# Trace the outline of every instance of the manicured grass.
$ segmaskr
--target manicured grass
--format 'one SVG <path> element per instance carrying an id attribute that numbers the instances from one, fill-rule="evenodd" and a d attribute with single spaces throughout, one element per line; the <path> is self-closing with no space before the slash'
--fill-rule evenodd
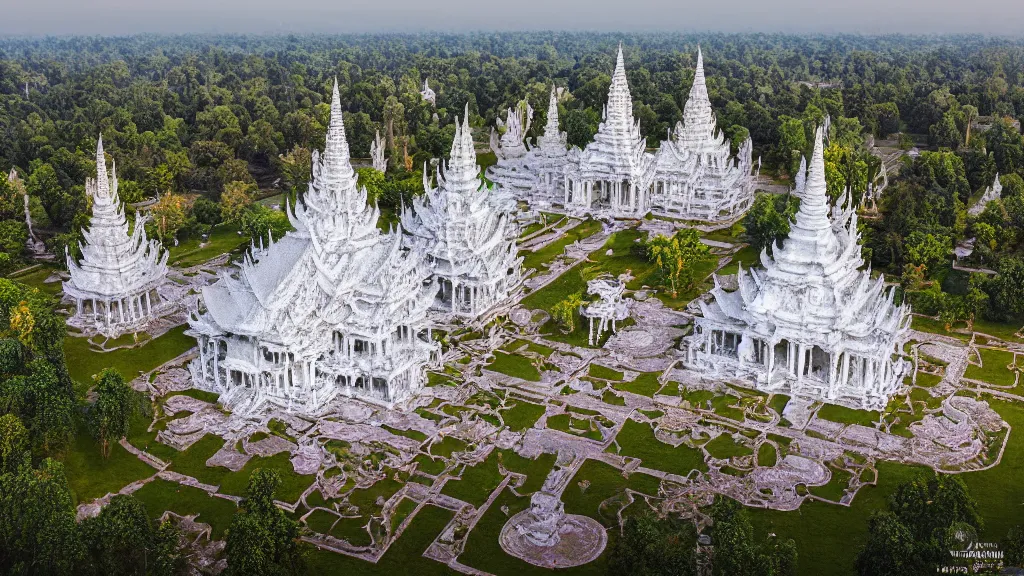
<path id="1" fill-rule="evenodd" d="M 62 291 L 62 281 L 48 283 L 44 281 L 56 270 L 55 266 L 43 264 L 39 267 L 20 275 L 8 277 L 12 280 L 40 290 L 40 291 L 48 294 L 55 295 Z"/>
<path id="2" fill-rule="evenodd" d="M 1000 464 L 994 468 L 982 471 L 966 473 L 959 476 L 967 483 L 973 497 L 977 500 L 979 512 L 985 520 L 984 530 L 981 535 L 986 541 L 997 541 L 1005 536 L 1012 526 L 1022 523 L 1021 504 L 1024 500 L 1024 484 L 1020 480 L 1024 475 L 1024 407 L 1019 403 L 986 398 L 989 404 L 1012 428 L 1007 445 Z"/>
<path id="3" fill-rule="evenodd" d="M 393 472 L 389 471 L 386 477 L 376 482 L 368 488 L 355 490 L 349 495 L 349 502 L 357 507 L 364 512 L 379 512 L 380 507 L 377 504 L 378 500 L 388 501 L 403 487 L 404 483 L 394 479 Z"/>
<path id="4" fill-rule="evenodd" d="M 609 389 L 606 389 L 602 395 L 602 401 L 607 404 L 621 406 L 625 406 L 625 400 L 621 397 L 616 394 Z"/>
<path id="5" fill-rule="evenodd" d="M 433 443 L 430 447 L 429 451 L 433 456 L 450 457 L 452 453 L 465 450 L 467 446 L 466 442 L 452 436 L 447 436 L 442 439 Z"/>
<path id="6" fill-rule="evenodd" d="M 745 445 L 737 442 L 728 434 L 722 434 L 717 437 L 706 444 L 705 448 L 711 456 L 720 459 L 725 459 L 749 455 L 753 453 L 752 449 Z"/>
<path id="7" fill-rule="evenodd" d="M 852 474 L 844 470 L 840 470 L 832 469 L 832 476 L 829 482 L 823 486 L 811 487 L 810 492 L 814 495 L 831 501 L 840 502 L 845 490 L 849 485 Z"/>
<path id="8" fill-rule="evenodd" d="M 621 381 L 623 378 L 623 372 L 619 371 L 596 364 L 591 364 L 589 367 L 589 375 L 593 377 L 608 380 Z"/>
<path id="9" fill-rule="evenodd" d="M 238 233 L 239 229 L 235 226 L 227 225 L 218 225 L 212 229 L 205 247 L 200 247 L 200 238 L 191 238 L 187 240 L 169 248 L 170 254 L 170 264 L 180 268 L 185 268 L 201 264 L 224 253 L 229 253 L 248 244 L 250 239 L 248 235 Z"/>
<path id="10" fill-rule="evenodd" d="M 229 500 L 212 496 L 202 490 L 155 478 L 133 494 L 145 504 L 148 514 L 157 519 L 163 512 L 168 510 L 180 515 L 198 515 L 196 521 L 210 524 L 212 529 L 212 538 L 217 539 L 223 538 L 225 532 L 229 527 L 236 509 L 235 504 Z"/>
<path id="11" fill-rule="evenodd" d="M 212 392 L 192 388 L 181 391 L 170 392 L 166 397 L 168 398 L 177 395 L 184 395 L 195 399 L 213 404 L 217 403 L 219 399 L 219 394 Z"/>
<path id="12" fill-rule="evenodd" d="M 437 475 L 444 471 L 446 465 L 444 461 L 439 459 L 436 460 L 425 454 L 419 454 L 414 460 L 417 464 L 417 470 L 433 476 Z"/>
<path id="13" fill-rule="evenodd" d="M 418 504 L 417 502 L 408 498 L 403 498 L 397 505 L 391 518 L 390 532 L 393 534 L 401 525 L 404 520 L 413 512 Z"/>
<path id="14" fill-rule="evenodd" d="M 621 494 L 626 488 L 655 497 L 659 493 L 660 481 L 655 477 L 640 473 L 634 473 L 625 478 L 619 469 L 600 461 L 588 459 L 569 483 L 563 493 L 563 500 L 566 513 L 585 515 L 600 519 L 606 526 L 616 525 L 614 519 L 602 517 L 599 511 L 601 503 L 608 499 Z M 589 482 L 585 489 L 579 485 L 585 481 Z"/>
<path id="15" fill-rule="evenodd" d="M 868 518 L 874 511 L 887 509 L 887 498 L 899 484 L 913 479 L 922 468 L 880 461 L 879 466 L 879 486 L 865 486 L 860 489 L 852 505 L 848 507 L 817 501 L 806 501 L 795 511 L 783 512 L 766 509 L 748 508 L 758 538 L 762 538 L 771 532 L 784 539 L 794 538 L 798 554 L 798 574 L 807 576 L 828 575 L 852 576 L 855 572 L 854 559 L 867 539 Z"/>
<path id="16" fill-rule="evenodd" d="M 78 429 L 75 439 L 63 460 L 68 481 L 77 503 L 83 503 L 119 490 L 132 482 L 153 476 L 158 471 L 143 462 L 116 443 L 110 445 L 110 454 L 108 458 L 103 458 L 99 444 L 84 426 Z"/>
<path id="17" fill-rule="evenodd" d="M 184 451 L 179 453 L 170 466 L 170 470 L 193 477 L 204 483 L 215 485 L 219 485 L 228 470 L 220 467 L 214 468 L 207 467 L 205 463 L 211 457 L 224 445 L 225 441 L 221 438 L 212 434 L 208 434 Z"/>
<path id="18" fill-rule="evenodd" d="M 661 389 L 661 384 L 658 379 L 660 373 L 654 372 L 649 373 L 640 373 L 634 380 L 627 382 L 618 382 L 612 386 L 617 390 L 624 391 L 648 397 L 651 397 Z"/>
<path id="19" fill-rule="evenodd" d="M 1007 367 L 1014 365 L 1014 353 L 1006 351 L 982 348 L 977 349 L 981 356 L 982 366 L 968 364 L 963 377 L 982 381 L 999 386 L 1013 386 L 1015 382 L 1015 373 Z"/>
<path id="20" fill-rule="evenodd" d="M 527 480 L 516 490 L 521 494 L 531 493 L 540 489 L 554 465 L 557 457 L 553 454 L 542 454 L 533 460 L 520 456 L 511 450 L 504 450 L 500 452 L 502 465 L 508 470 L 527 475 Z"/>
<path id="21" fill-rule="evenodd" d="M 973 326 L 974 331 L 992 336 L 1008 342 L 1024 342 L 1024 340 L 1015 335 L 1017 331 L 1021 330 L 1022 324 L 1018 322 L 1004 323 L 993 322 L 981 319 L 976 319 Z"/>
<path id="22" fill-rule="evenodd" d="M 523 252 L 524 260 L 522 265 L 524 270 L 532 268 L 543 271 L 543 265 L 553 260 L 564 252 L 565 247 L 576 241 L 586 238 L 601 231 L 603 225 L 597 220 L 586 220 L 566 231 L 561 237 L 536 251 L 530 252 Z"/>
<path id="23" fill-rule="evenodd" d="M 880 419 L 880 412 L 853 409 L 842 406 L 830 404 L 825 404 L 818 410 L 817 417 L 834 422 L 845 424 L 857 424 L 873 428 L 875 423 Z"/>
<path id="24" fill-rule="evenodd" d="M 487 366 L 488 369 L 511 376 L 534 382 L 540 381 L 540 373 L 530 360 L 524 357 L 516 355 L 508 354 L 497 351 L 494 354 L 494 361 Z"/>
<path id="25" fill-rule="evenodd" d="M 564 413 L 553 416 L 547 417 L 546 424 L 549 429 L 559 430 L 571 434 L 588 438 L 594 440 L 601 441 L 604 437 L 590 418 L 579 418 L 567 413 Z"/>
<path id="26" fill-rule="evenodd" d="M 780 416 L 782 416 L 785 407 L 790 399 L 789 395 L 781 394 L 773 394 L 768 403 L 769 407 Z"/>
<path id="27" fill-rule="evenodd" d="M 283 502 L 292 503 L 298 501 L 301 494 L 315 481 L 315 475 L 300 475 L 295 472 L 288 453 L 282 453 L 269 457 L 254 457 L 238 472 L 226 474 L 221 482 L 219 493 L 244 496 L 246 492 L 250 475 L 256 469 L 274 470 L 278 472 L 281 482 L 275 494 L 275 498 Z"/>
<path id="28" fill-rule="evenodd" d="M 945 328 L 945 324 L 939 320 L 929 317 L 918 315 L 913 315 L 912 320 L 912 328 L 919 331 L 945 335 L 957 338 L 966 341 L 970 339 L 970 335 L 953 331 L 947 332 Z"/>
<path id="29" fill-rule="evenodd" d="M 699 451 L 685 446 L 673 447 L 656 439 L 653 430 L 649 424 L 639 423 L 629 418 L 625 423 L 615 439 L 621 449 L 619 454 L 640 458 L 642 466 L 649 468 L 685 476 L 693 470 L 707 471 L 707 467 L 704 461 L 703 454 Z"/>
<path id="30" fill-rule="evenodd" d="M 338 515 L 322 510 L 316 510 L 306 518 L 306 525 L 313 531 L 322 534 L 329 534 L 332 527 L 339 517 Z"/>
<path id="31" fill-rule="evenodd" d="M 485 572 L 498 575 L 525 574 L 550 575 L 553 571 L 541 568 L 505 553 L 499 543 L 499 535 L 509 517 L 529 507 L 530 503 L 529 497 L 517 497 L 509 490 L 505 490 L 488 509 L 468 537 L 465 550 L 458 558 L 461 563 Z M 605 553 L 593 562 L 574 568 L 558 570 L 558 574 L 585 575 L 603 575 L 608 573 L 606 557 L 610 548 L 610 544 Z M 502 511 L 502 507 L 507 507 L 508 517 Z"/>
<path id="32" fill-rule="evenodd" d="M 757 463 L 759 466 L 770 467 L 776 465 L 778 458 L 778 451 L 774 446 L 766 442 L 760 445 L 757 455 Z"/>
<path id="33" fill-rule="evenodd" d="M 449 480 L 442 489 L 442 493 L 469 503 L 477 507 L 484 503 L 503 478 L 498 469 L 498 451 L 493 451 L 485 461 L 474 466 L 464 468 L 460 480 Z"/>
<path id="34" fill-rule="evenodd" d="M 427 439 L 427 435 L 419 431 L 410 429 L 408 430 L 400 430 L 383 424 L 382 428 L 393 434 L 409 438 L 421 442 L 425 441 Z"/>
<path id="35" fill-rule="evenodd" d="M 331 574 L 360 575 L 389 575 L 412 574 L 419 576 L 444 575 L 452 573 L 447 566 L 421 556 L 452 518 L 453 512 L 433 506 L 425 506 L 416 515 L 401 537 L 390 546 L 382 558 L 375 564 L 349 556 L 322 550 L 313 550 L 309 556 L 307 563 L 307 575 L 312 576 L 321 576 Z"/>
<path id="36" fill-rule="evenodd" d="M 512 407 L 501 412 L 502 419 L 510 430 L 517 432 L 533 427 L 536 422 L 545 411 L 545 407 L 541 405 L 520 401 Z"/>
<path id="37" fill-rule="evenodd" d="M 196 345 L 195 339 L 183 333 L 187 327 L 183 325 L 175 328 L 137 348 L 116 350 L 109 352 L 96 352 L 91 349 L 86 339 L 72 336 L 65 338 L 64 348 L 70 377 L 77 382 L 92 385 L 92 376 L 107 368 L 115 368 L 128 380 L 132 380 L 141 373 L 148 372 L 189 350 Z"/>

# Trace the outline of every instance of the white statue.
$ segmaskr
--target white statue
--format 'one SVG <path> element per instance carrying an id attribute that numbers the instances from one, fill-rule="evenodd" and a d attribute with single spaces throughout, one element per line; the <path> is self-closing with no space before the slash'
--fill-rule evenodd
<path id="1" fill-rule="evenodd" d="M 375 138 L 371 143 L 370 154 L 373 168 L 383 173 L 387 171 L 387 159 L 385 156 L 385 143 L 378 130 L 376 133 Z"/>
<path id="2" fill-rule="evenodd" d="M 625 320 L 629 315 L 628 305 L 622 300 L 622 295 L 625 289 L 625 283 L 620 279 L 616 279 L 609 276 L 603 276 L 587 282 L 588 294 L 599 296 L 599 300 L 589 305 L 582 311 L 582 315 L 589 318 L 588 344 L 593 345 L 599 341 L 606 330 L 610 329 L 612 333 L 616 333 L 616 323 Z"/>

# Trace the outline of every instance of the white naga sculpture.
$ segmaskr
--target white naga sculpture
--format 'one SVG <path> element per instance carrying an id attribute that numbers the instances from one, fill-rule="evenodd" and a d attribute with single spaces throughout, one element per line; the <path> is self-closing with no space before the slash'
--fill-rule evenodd
<path id="1" fill-rule="evenodd" d="M 168 253 L 162 249 L 158 241 L 148 239 L 144 228 L 145 216 L 138 215 L 131 232 L 117 193 L 118 184 L 114 165 L 108 178 L 101 136 L 98 141 L 96 155 L 97 177 L 86 181 L 86 194 L 92 201 L 92 215 L 88 229 L 82 229 L 84 243 L 80 244 L 81 258 L 77 263 L 68 253 L 66 257 L 70 279 L 63 283 L 64 297 L 76 303 L 75 314 L 68 320 L 69 324 L 89 329 L 114 337 L 140 327 L 157 315 L 162 302 L 156 288 L 166 281 Z"/>
<path id="2" fill-rule="evenodd" d="M 588 344 L 593 345 L 599 341 L 604 332 L 610 328 L 613 334 L 616 332 L 616 323 L 625 320 L 629 315 L 629 308 L 622 298 L 625 287 L 623 280 L 606 276 L 587 281 L 588 295 L 599 295 L 599 300 L 588 305 L 582 311 L 582 315 L 589 318 Z"/>
<path id="3" fill-rule="evenodd" d="M 250 414 L 268 403 L 310 414 L 320 413 L 338 395 L 354 396 L 389 406 L 410 397 L 425 384 L 424 366 L 436 356 L 440 348 L 432 340 L 426 316 L 437 289 L 420 252 L 403 249 L 401 233 L 381 233 L 377 226 L 379 210 L 367 204 L 366 190 L 357 186 L 343 124 L 337 83 L 332 96 L 330 123 L 322 156 L 314 151 L 312 176 L 307 192 L 287 215 L 295 229 L 264 249 L 254 250 L 234 273 L 223 273 L 216 283 L 203 289 L 201 299 L 206 309 L 192 312 L 189 332 L 199 340 L 199 357 L 189 366 L 198 387 L 221 393 L 220 401 L 237 413 Z"/>
<path id="4" fill-rule="evenodd" d="M 436 106 L 436 95 L 434 91 L 430 88 L 428 83 L 428 79 L 424 79 L 423 89 L 420 93 L 422 98 L 427 101 Z"/>
<path id="5" fill-rule="evenodd" d="M 558 100 L 557 89 L 552 85 L 543 135 L 537 138 L 537 144 L 527 150 L 523 156 L 516 156 L 503 146 L 503 141 L 495 142 L 493 136 L 491 145 L 499 161 L 487 170 L 487 177 L 500 188 L 514 194 L 535 206 L 548 207 L 553 203 L 562 203 L 564 196 L 564 174 L 568 159 L 567 134 L 559 130 Z"/>
<path id="6" fill-rule="evenodd" d="M 371 155 L 372 167 L 376 170 L 383 173 L 387 171 L 387 159 L 385 156 L 385 143 L 378 130 L 376 132 L 375 139 L 371 142 L 370 155 Z"/>
<path id="7" fill-rule="evenodd" d="M 651 195 L 651 211 L 658 214 L 711 222 L 734 219 L 748 209 L 754 198 L 754 179 L 752 175 L 752 141 L 748 137 L 740 147 L 737 158 L 730 158 L 730 144 L 719 130 L 709 98 L 704 74 L 702 53 L 699 48 L 694 82 L 684 109 L 683 121 L 677 124 L 669 139 L 663 142 L 657 153 Z"/>
<path id="8" fill-rule="evenodd" d="M 481 179 L 469 124 L 467 106 L 462 125 L 458 125 L 447 164 L 440 164 L 436 175 L 437 187 L 432 187 L 425 166 L 424 195 L 413 199 L 413 210 L 404 210 L 401 216 L 402 226 L 409 234 L 407 242 L 424 254 L 439 288 L 434 304 L 435 309 L 457 317 L 475 319 L 506 299 L 511 291 L 520 283 L 522 258 L 517 255 L 516 243 L 518 228 L 513 219 L 514 201 L 490 190 Z"/>
<path id="9" fill-rule="evenodd" d="M 687 367 L 721 378 L 737 378 L 764 392 L 778 392 L 866 409 L 882 409 L 900 385 L 907 363 L 898 358 L 910 324 L 909 306 L 894 304 L 894 289 L 886 290 L 883 278 L 872 279 L 869 271 L 858 270 L 863 265 L 856 215 L 847 192 L 845 205 L 830 216 L 825 180 L 822 133 L 819 128 L 798 214 L 784 245 L 774 247 L 772 257 L 762 250 L 761 259 L 764 269 L 738 270 L 738 289 L 729 293 L 716 281 L 710 302 L 700 301 L 701 315 L 695 318 L 695 332 L 684 340 Z"/>
<path id="10" fill-rule="evenodd" d="M 996 176 L 992 186 L 988 187 L 981 198 L 968 210 L 968 214 L 972 216 L 978 216 L 984 211 L 988 203 L 1001 198 L 1002 187 L 998 173 Z"/>
<path id="11" fill-rule="evenodd" d="M 572 158 L 565 171 L 564 206 L 568 211 L 598 212 L 621 217 L 638 217 L 646 213 L 650 206 L 650 186 L 654 176 L 654 157 L 646 151 L 646 139 L 641 137 L 639 122 L 634 120 L 631 97 L 626 77 L 622 49 L 620 45 L 602 121 L 593 140 L 582 152 L 571 151 Z"/>

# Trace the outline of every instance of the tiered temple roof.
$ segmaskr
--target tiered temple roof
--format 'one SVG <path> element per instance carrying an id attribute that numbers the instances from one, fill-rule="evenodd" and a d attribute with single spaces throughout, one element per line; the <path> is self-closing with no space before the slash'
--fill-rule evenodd
<path id="1" fill-rule="evenodd" d="M 522 258 L 517 256 L 516 243 L 518 232 L 509 206 L 504 202 L 494 203 L 492 192 L 480 178 L 468 117 L 468 106 L 462 124 L 457 126 L 448 163 L 437 171 L 437 188 L 432 187 L 428 179 L 424 181 L 425 195 L 413 200 L 413 208 L 402 212 L 402 225 L 410 234 L 409 242 L 425 254 L 440 288 L 433 306 L 444 313 L 466 318 L 475 318 L 488 311 L 507 297 L 520 280 Z"/>
<path id="2" fill-rule="evenodd" d="M 641 136 L 639 122 L 633 119 L 632 100 L 626 76 L 622 49 L 620 44 L 602 121 L 593 140 L 578 156 L 578 160 L 568 167 L 565 204 L 591 210 L 601 206 L 614 215 L 637 216 L 646 213 L 649 203 L 649 189 L 654 173 L 654 157 L 646 151 L 646 139 Z"/>
<path id="3" fill-rule="evenodd" d="M 532 123 L 533 110 L 527 102 L 522 102 L 517 107 L 507 109 L 505 122 L 497 118 L 497 128 L 493 128 L 490 135 L 490 146 L 497 159 L 496 163 L 488 168 L 487 177 L 505 193 L 519 197 L 526 195 L 534 188 L 537 176 L 525 163 L 529 150 L 526 144 L 526 134 Z M 498 128 L 505 127 L 505 131 L 499 135 Z"/>
<path id="4" fill-rule="evenodd" d="M 698 47 L 697 65 L 693 84 L 684 108 L 683 121 L 677 124 L 669 139 L 663 142 L 656 156 L 656 171 L 653 179 L 652 210 L 657 213 L 692 219 L 712 221 L 733 219 L 744 212 L 752 202 L 754 189 L 752 174 L 752 141 L 748 138 L 740 148 L 738 158 L 730 158 L 730 144 L 718 129 L 707 90 L 701 51 Z"/>
<path id="5" fill-rule="evenodd" d="M 773 257 L 762 251 L 763 270 L 739 270 L 737 290 L 729 292 L 716 282 L 711 302 L 701 302 L 702 316 L 695 318 L 696 330 L 688 339 L 687 361 L 690 367 L 724 377 L 749 378 L 758 389 L 872 409 L 882 408 L 901 383 L 905 363 L 897 358 L 910 323 L 909 306 L 894 304 L 895 289 L 886 289 L 882 276 L 872 279 L 870 270 L 864 271 L 855 210 L 848 202 L 831 217 L 825 183 L 822 132 L 819 128 L 799 211 L 785 245 L 773 247 Z"/>
<path id="6" fill-rule="evenodd" d="M 558 94 L 556 88 L 552 86 L 544 131 L 537 139 L 537 144 L 529 149 L 524 156 L 512 158 L 507 153 L 498 154 L 498 162 L 487 170 L 487 177 L 503 190 L 507 190 L 532 204 L 546 207 L 555 202 L 562 203 L 564 196 L 564 172 L 569 161 L 567 141 L 567 134 L 559 129 Z"/>
<path id="7" fill-rule="evenodd" d="M 242 410 L 254 410 L 269 402 L 310 412 L 320 411 L 339 393 L 388 404 L 406 399 L 424 384 L 423 367 L 437 350 L 430 339 L 425 317 L 435 290 L 420 253 L 403 249 L 401 233 L 382 233 L 377 229 L 378 209 L 367 204 L 365 188 L 359 188 L 352 167 L 342 119 L 338 89 L 335 82 L 331 106 L 331 118 L 323 155 L 314 152 L 312 177 L 307 193 L 288 215 L 295 230 L 251 253 L 234 273 L 224 273 L 216 283 L 203 289 L 202 300 L 207 310 L 193 313 L 189 326 L 200 343 L 200 357 L 190 367 L 199 386 L 220 392 L 223 403 Z"/>
<path id="8" fill-rule="evenodd" d="M 82 230 L 84 243 L 80 243 L 81 258 L 77 261 L 67 254 L 67 263 L 70 279 L 62 284 L 65 295 L 76 302 L 76 313 L 69 322 L 87 327 L 94 327 L 107 335 L 116 335 L 145 323 L 154 316 L 154 306 L 161 304 L 156 288 L 166 280 L 168 253 L 162 250 L 158 241 L 148 239 L 144 227 L 145 217 L 139 215 L 131 231 L 118 195 L 118 185 L 115 165 L 108 179 L 105 157 L 100 136 L 96 153 L 97 177 L 86 181 L 86 194 L 92 201 L 92 214 L 89 227 Z"/>

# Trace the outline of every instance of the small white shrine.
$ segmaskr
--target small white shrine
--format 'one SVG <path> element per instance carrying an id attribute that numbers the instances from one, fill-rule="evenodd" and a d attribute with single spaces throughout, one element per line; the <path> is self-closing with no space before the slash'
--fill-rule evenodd
<path id="1" fill-rule="evenodd" d="M 476 319 L 507 298 L 512 290 L 520 284 L 522 259 L 517 254 L 516 241 L 518 229 L 513 217 L 513 207 L 499 195 L 495 195 L 481 179 L 469 124 L 467 107 L 463 122 L 457 127 L 448 162 L 440 164 L 436 175 L 437 187 L 431 186 L 428 171 L 424 170 L 425 195 L 413 199 L 413 208 L 404 210 L 401 216 L 402 226 L 409 234 L 406 242 L 424 255 L 438 286 L 433 308 L 454 317 Z"/>
<path id="2" fill-rule="evenodd" d="M 66 255 L 70 279 L 62 284 L 65 298 L 75 302 L 75 311 L 68 324 L 86 329 L 93 329 L 112 338 L 139 329 L 159 314 L 162 302 L 157 289 L 166 280 L 168 255 L 157 240 L 149 240 L 144 228 L 145 216 L 139 215 L 131 229 L 127 220 L 117 192 L 118 188 L 115 165 L 108 177 L 101 136 L 96 147 L 97 178 L 86 180 L 86 193 L 92 203 L 92 215 L 88 229 L 82 229 L 83 241 L 80 245 L 81 258 L 77 261 Z"/>
<path id="3" fill-rule="evenodd" d="M 420 93 L 423 99 L 431 104 L 436 106 L 436 95 L 434 91 L 430 88 L 428 83 L 428 79 L 424 79 L 423 88 Z"/>
<path id="4" fill-rule="evenodd" d="M 378 130 L 375 135 L 375 139 L 371 143 L 370 153 L 372 166 L 375 170 L 384 173 L 387 169 L 387 159 L 385 156 L 386 145 Z"/>
<path id="5" fill-rule="evenodd" d="M 700 301 L 701 315 L 694 318 L 695 332 L 684 340 L 687 366 L 711 377 L 735 379 L 761 390 L 873 410 L 883 409 L 901 384 L 907 365 L 899 356 L 910 325 L 910 306 L 894 303 L 895 289 L 886 287 L 882 276 L 873 279 L 869 270 L 864 271 L 856 213 L 849 200 L 831 216 L 826 189 L 822 135 L 819 128 L 799 208 L 788 239 L 769 256 L 765 250 L 760 256 L 764 269 L 738 270 L 738 290 L 726 291 L 717 281 L 709 301 Z"/>
<path id="6" fill-rule="evenodd" d="M 254 250 L 236 270 L 222 274 L 216 283 L 203 289 L 200 309 L 191 313 L 189 333 L 199 340 L 199 357 L 189 365 L 197 387 L 221 393 L 220 401 L 236 413 L 252 413 L 267 404 L 312 415 L 320 413 L 340 394 L 390 406 L 409 398 L 425 385 L 424 367 L 440 352 L 432 337 L 426 315 L 437 289 L 420 251 L 404 249 L 400 232 L 381 233 L 377 227 L 378 209 L 367 204 L 366 188 L 358 188 L 344 131 L 337 83 L 332 94 L 330 123 L 323 154 L 314 151 L 312 176 L 308 191 L 287 215 L 295 229 L 264 248 Z"/>

